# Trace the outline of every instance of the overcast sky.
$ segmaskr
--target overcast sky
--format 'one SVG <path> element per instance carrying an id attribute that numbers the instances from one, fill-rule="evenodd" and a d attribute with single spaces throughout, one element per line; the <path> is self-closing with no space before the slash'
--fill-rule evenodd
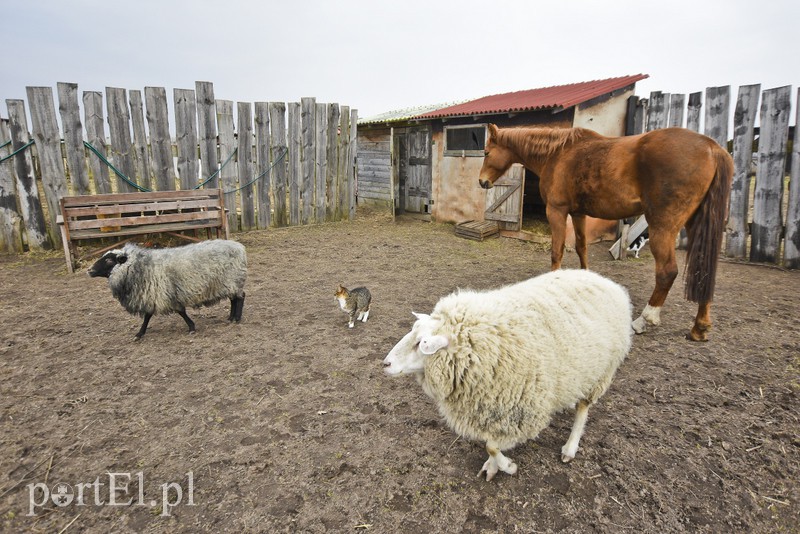
<path id="1" fill-rule="evenodd" d="M 641 73 L 651 77 L 637 84 L 637 94 L 644 97 L 656 90 L 673 93 L 703 91 L 709 86 L 731 85 L 734 100 L 739 85 L 760 83 L 763 89 L 792 84 L 793 105 L 800 82 L 799 61 L 800 1 L 741 0 L 603 1 L 406 0 L 383 2 L 378 0 L 192 1 L 41 0 L 4 2 L 0 46 L 4 54 L 0 69 L 0 117 L 8 117 L 4 100 L 26 98 L 25 86 L 56 86 L 57 82 L 77 82 L 79 91 L 104 91 L 106 86 L 141 89 L 147 86 L 165 87 L 171 100 L 173 88 L 194 88 L 195 80 L 212 81 L 217 98 L 238 101 L 298 101 L 302 97 L 316 97 L 317 101 L 352 106 L 363 117 L 401 108 L 471 99 L 492 94 Z"/>

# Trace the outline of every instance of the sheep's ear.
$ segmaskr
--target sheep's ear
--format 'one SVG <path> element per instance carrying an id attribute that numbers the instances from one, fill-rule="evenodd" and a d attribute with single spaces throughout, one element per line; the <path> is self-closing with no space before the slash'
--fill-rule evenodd
<path id="1" fill-rule="evenodd" d="M 127 261 L 128 257 L 128 256 L 124 254 L 121 254 L 116 257 L 117 264 L 123 264 Z"/>
<path id="2" fill-rule="evenodd" d="M 422 353 L 426 355 L 432 355 L 442 348 L 446 348 L 449 344 L 449 337 L 442 335 L 429 335 L 420 339 L 419 348 Z"/>
<path id="3" fill-rule="evenodd" d="M 430 318 L 430 315 L 422 313 L 412 312 L 412 313 L 416 318 L 418 320 L 425 320 Z"/>

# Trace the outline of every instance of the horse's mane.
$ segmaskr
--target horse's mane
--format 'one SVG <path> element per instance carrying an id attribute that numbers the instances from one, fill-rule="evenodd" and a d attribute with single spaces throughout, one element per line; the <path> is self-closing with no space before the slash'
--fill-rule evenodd
<path id="1" fill-rule="evenodd" d="M 580 128 L 508 128 L 498 130 L 498 143 L 513 148 L 521 156 L 531 156 L 539 158 L 547 158 L 566 146 L 586 136 L 587 130 Z"/>

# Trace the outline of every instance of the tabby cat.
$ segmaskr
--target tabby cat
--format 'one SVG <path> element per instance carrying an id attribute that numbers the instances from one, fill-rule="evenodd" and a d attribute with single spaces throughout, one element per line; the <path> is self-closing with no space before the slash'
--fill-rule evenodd
<path id="1" fill-rule="evenodd" d="M 366 287 L 359 287 L 349 290 L 340 284 L 337 290 L 335 296 L 339 303 L 341 309 L 349 314 L 349 321 L 348 326 L 353 329 L 355 320 L 367 321 L 369 314 L 371 299 L 371 295 L 369 291 Z"/>

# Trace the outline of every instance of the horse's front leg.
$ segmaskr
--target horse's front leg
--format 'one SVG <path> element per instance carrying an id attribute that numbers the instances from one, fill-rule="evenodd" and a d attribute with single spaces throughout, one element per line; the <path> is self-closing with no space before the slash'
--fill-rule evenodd
<path id="1" fill-rule="evenodd" d="M 655 261 L 655 287 L 650 299 L 639 317 L 631 324 L 635 333 L 640 334 L 646 331 L 648 324 L 656 326 L 660 324 L 660 312 L 669 292 L 678 273 L 677 263 L 675 253 L 675 243 L 677 232 L 667 231 L 655 228 L 651 225 L 649 230 L 650 236 L 650 249 Z"/>
<path id="2" fill-rule="evenodd" d="M 563 257 L 565 243 L 566 227 L 567 211 L 549 204 L 546 207 L 546 214 L 551 230 L 551 270 L 556 270 L 560 268 Z"/>
<path id="3" fill-rule="evenodd" d="M 575 246 L 579 259 L 581 269 L 588 269 L 587 252 L 586 227 L 586 219 L 585 215 L 581 215 L 571 214 L 575 236 Z"/>

